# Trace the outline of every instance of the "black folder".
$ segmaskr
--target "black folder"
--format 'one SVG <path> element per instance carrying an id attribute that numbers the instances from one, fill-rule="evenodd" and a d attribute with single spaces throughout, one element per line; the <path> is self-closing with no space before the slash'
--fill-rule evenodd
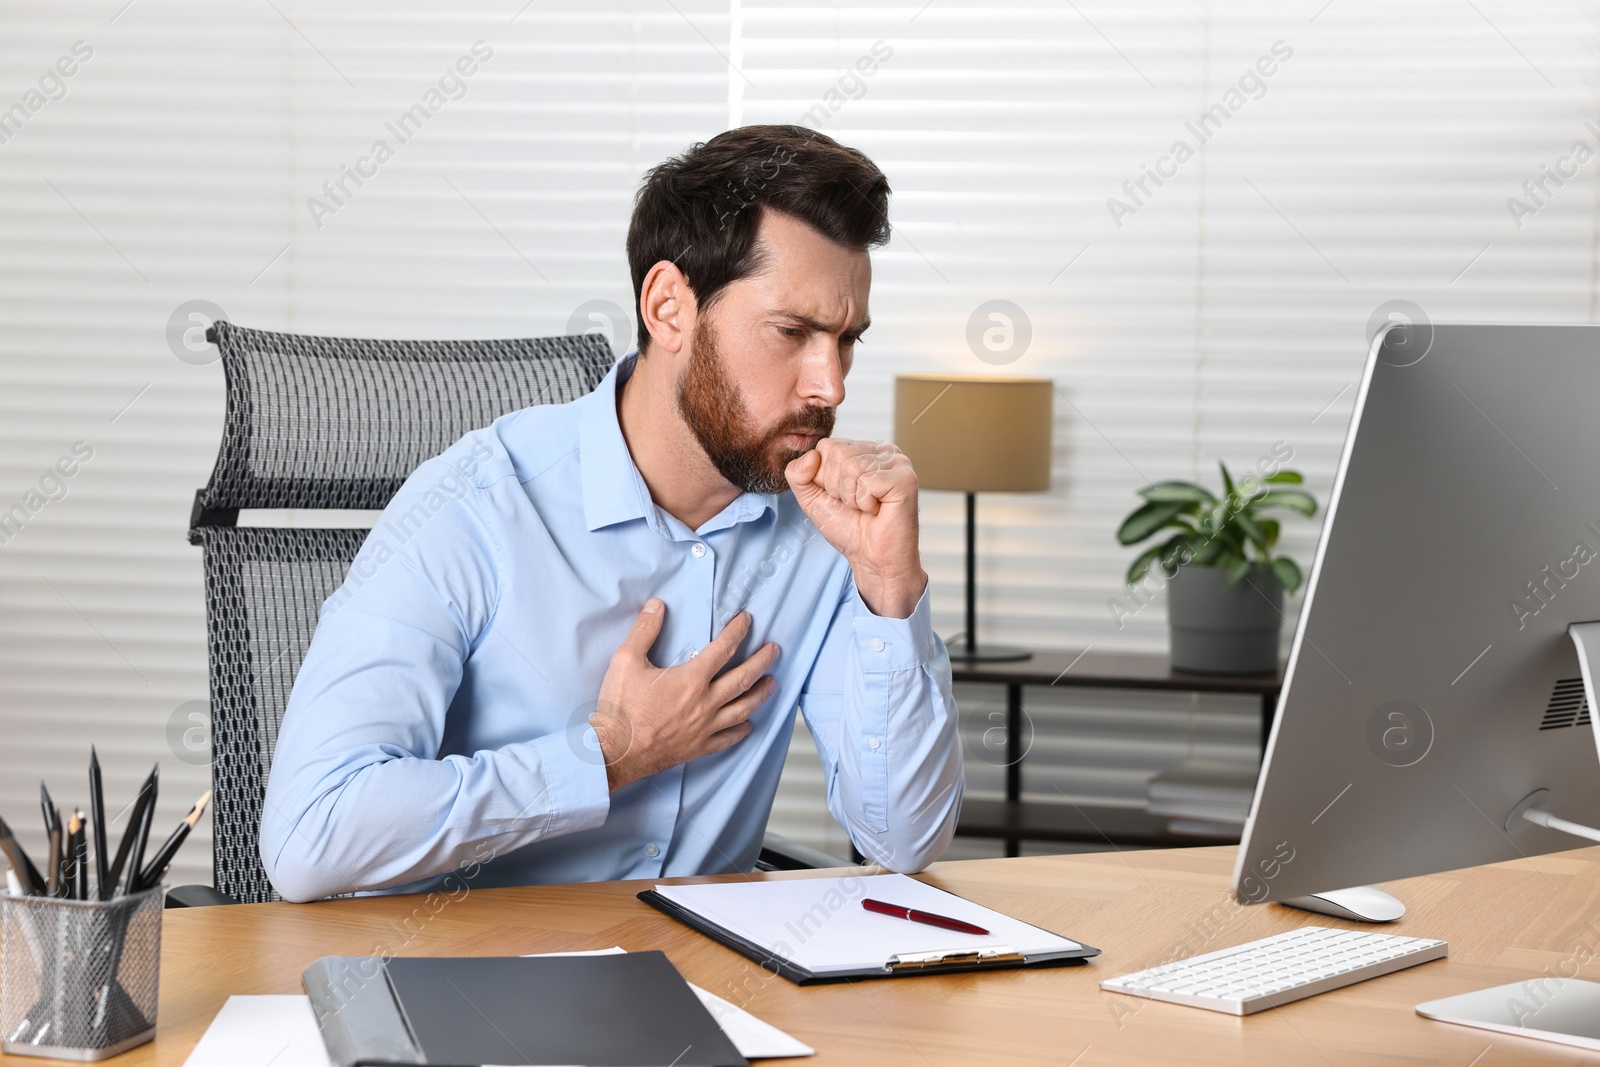
<path id="1" fill-rule="evenodd" d="M 420 1064 L 460 1067 L 584 1064 L 600 1067 L 744 1067 L 748 1064 L 663 953 L 653 951 L 599 956 L 424 958 L 322 957 L 305 970 L 302 978 L 331 1058 L 338 1067 L 386 1067 Z"/>

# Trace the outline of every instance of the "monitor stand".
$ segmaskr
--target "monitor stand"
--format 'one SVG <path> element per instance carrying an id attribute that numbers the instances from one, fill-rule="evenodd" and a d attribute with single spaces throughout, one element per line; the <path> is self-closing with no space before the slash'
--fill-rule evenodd
<path id="1" fill-rule="evenodd" d="M 1600 660 L 1596 659 L 1600 651 L 1600 621 L 1569 623 L 1568 631 L 1576 650 L 1598 751 L 1600 751 L 1600 706 L 1596 699 L 1596 679 L 1600 674 Z"/>
<path id="2" fill-rule="evenodd" d="M 1479 990 L 1416 1005 L 1416 1012 L 1426 1018 L 1596 1051 L 1600 1051 L 1600 984 L 1551 974 L 1547 973 L 1529 980 Z"/>
<path id="3" fill-rule="evenodd" d="M 1401 901 L 1384 891 L 1368 886 L 1359 886 L 1343 889 L 1326 891 L 1279 901 L 1286 906 L 1330 916 L 1354 922 L 1380 923 L 1398 920 L 1405 914 L 1405 906 Z"/>

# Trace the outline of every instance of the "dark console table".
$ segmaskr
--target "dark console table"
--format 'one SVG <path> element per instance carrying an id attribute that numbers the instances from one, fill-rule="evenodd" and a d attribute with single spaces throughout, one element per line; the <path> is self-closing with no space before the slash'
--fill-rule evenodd
<path id="1" fill-rule="evenodd" d="M 1005 855 L 1017 856 L 1021 839 L 1159 846 L 1218 844 L 1215 840 L 1168 834 L 1165 818 L 1137 810 L 1042 801 L 1022 801 L 1023 690 L 1027 686 L 1232 693 L 1258 696 L 1261 708 L 1261 741 L 1264 752 L 1282 683 L 1281 671 L 1270 675 L 1225 675 L 1173 671 L 1164 654 L 1097 652 L 1092 649 L 1081 654 L 1066 652 L 1041 652 L 1022 662 L 953 663 L 954 682 L 999 684 L 1007 689 L 1005 800 L 965 799 L 957 833 L 1005 840 Z"/>

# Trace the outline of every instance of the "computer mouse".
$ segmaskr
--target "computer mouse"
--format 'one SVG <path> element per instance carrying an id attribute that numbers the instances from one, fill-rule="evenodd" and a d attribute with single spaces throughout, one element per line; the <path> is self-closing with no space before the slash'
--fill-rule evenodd
<path id="1" fill-rule="evenodd" d="M 1343 889 L 1326 891 L 1281 901 L 1284 905 L 1356 922 L 1378 923 L 1396 921 L 1405 915 L 1405 907 L 1402 902 L 1388 893 L 1370 886 L 1359 886 Z"/>

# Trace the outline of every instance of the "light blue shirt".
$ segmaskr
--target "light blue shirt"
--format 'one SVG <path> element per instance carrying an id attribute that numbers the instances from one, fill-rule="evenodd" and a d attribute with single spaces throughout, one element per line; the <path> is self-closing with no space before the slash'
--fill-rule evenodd
<path id="1" fill-rule="evenodd" d="M 756 861 L 799 707 L 819 748 L 829 809 L 864 855 L 896 871 L 916 871 L 939 856 L 953 835 L 964 783 L 948 655 L 932 628 L 926 589 L 909 619 L 877 617 L 862 603 L 846 560 L 820 536 L 790 494 L 743 494 L 696 531 L 654 506 L 617 421 L 617 389 L 635 365 L 631 355 L 614 367 L 594 392 L 570 404 L 534 406 L 506 415 L 420 466 L 386 508 L 338 591 L 325 603 L 276 740 L 260 835 L 261 860 L 279 893 L 291 900 L 384 889 L 409 891 L 749 871 Z M 694 656 L 741 609 L 752 615 L 752 629 L 730 666 L 771 640 L 779 644 L 775 691 L 751 717 L 753 732 L 734 746 L 610 791 L 596 735 L 588 722 L 610 660 L 651 595 L 666 603 L 665 619 L 650 660 L 662 668 Z"/>

